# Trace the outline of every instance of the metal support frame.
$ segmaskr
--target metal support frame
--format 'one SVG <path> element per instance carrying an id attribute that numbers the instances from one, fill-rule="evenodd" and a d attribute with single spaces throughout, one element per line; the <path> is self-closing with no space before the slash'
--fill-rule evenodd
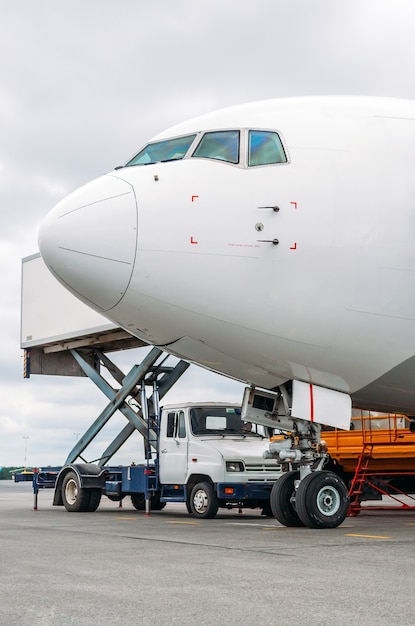
<path id="1" fill-rule="evenodd" d="M 357 515 L 360 511 L 401 511 L 408 510 L 415 511 L 415 495 L 402 490 L 390 483 L 390 479 L 408 479 L 415 480 L 415 471 L 407 471 L 388 473 L 377 471 L 371 471 L 365 470 L 360 473 L 356 486 L 361 489 L 365 486 L 371 489 L 381 497 L 386 496 L 390 502 L 385 501 L 383 504 L 378 504 L 374 505 L 370 504 L 365 505 L 358 499 L 362 492 L 350 489 L 350 505 L 348 515 L 353 516 Z"/>
<path id="2" fill-rule="evenodd" d="M 67 457 L 65 464 L 74 463 L 78 457 L 85 461 L 81 455 L 94 439 L 118 409 L 129 421 L 97 460 L 99 466 L 105 465 L 135 431 L 140 432 L 146 443 L 146 457 L 151 459 L 151 448 L 156 449 L 158 437 L 156 431 L 151 428 L 147 417 L 148 411 L 146 405 L 144 416 L 142 411 L 140 390 L 143 386 L 152 385 L 154 389 L 158 388 L 157 400 L 154 393 L 148 401 L 149 406 L 152 414 L 155 404 L 158 411 L 158 397 L 162 398 L 189 367 L 189 363 L 180 360 L 174 367 L 168 367 L 163 364 L 169 356 L 157 348 L 152 348 L 140 364 L 132 367 L 126 376 L 105 354 L 98 350 L 94 350 L 94 361 L 95 367 L 91 366 L 91 350 L 84 353 L 82 349 L 72 349 L 71 353 L 79 365 L 85 373 L 109 399 L 109 403 L 78 441 Z M 101 366 L 105 367 L 110 374 L 121 387 L 115 390 L 103 377 L 100 372 Z"/>
<path id="3" fill-rule="evenodd" d="M 394 479 L 401 480 L 409 479 L 414 485 L 415 481 L 415 471 L 411 470 L 388 470 L 370 469 L 370 464 L 373 458 L 373 451 L 376 446 L 376 443 L 364 443 L 349 490 L 350 502 L 348 516 L 356 516 L 360 511 L 389 510 L 397 511 L 410 510 L 415 511 L 415 495 L 403 490 L 391 483 Z M 369 487 L 381 500 L 384 496 L 389 498 L 390 502 L 376 505 L 364 505 L 364 489 Z"/>
<path id="4" fill-rule="evenodd" d="M 278 392 L 264 392 L 265 397 L 273 395 L 275 399 L 275 405 L 274 412 L 270 412 L 263 424 L 286 432 L 286 439 L 270 442 L 269 450 L 266 454 L 266 458 L 275 458 L 288 468 L 293 464 L 297 464 L 300 474 L 301 481 L 312 472 L 321 470 L 327 458 L 327 453 L 320 447 L 321 435 L 321 425 L 315 422 L 292 416 L 291 409 L 293 402 L 292 391 L 287 384 L 278 386 Z M 251 388 L 254 392 L 256 388 Z M 257 420 L 259 424 L 262 420 Z"/>

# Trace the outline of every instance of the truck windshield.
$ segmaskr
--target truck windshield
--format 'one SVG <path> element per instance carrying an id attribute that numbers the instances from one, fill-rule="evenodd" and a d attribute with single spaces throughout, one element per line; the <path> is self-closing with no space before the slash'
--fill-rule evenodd
<path id="1" fill-rule="evenodd" d="M 193 407 L 190 411 L 190 418 L 191 428 L 194 435 L 219 434 L 233 434 L 237 433 L 242 434 L 243 423 L 241 419 L 241 409 L 237 407 L 212 407 Z"/>
<path id="2" fill-rule="evenodd" d="M 196 134 L 170 139 L 147 144 L 143 149 L 126 164 L 126 166 L 154 164 L 155 163 L 182 159 L 187 152 L 196 136 Z"/>

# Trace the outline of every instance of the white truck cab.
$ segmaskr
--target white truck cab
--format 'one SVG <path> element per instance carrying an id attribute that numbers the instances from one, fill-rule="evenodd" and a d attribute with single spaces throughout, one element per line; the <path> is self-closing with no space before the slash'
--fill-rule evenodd
<path id="1" fill-rule="evenodd" d="M 248 425 L 241 420 L 241 405 L 220 403 L 187 403 L 164 406 L 161 413 L 159 444 L 159 478 L 162 502 L 170 492 L 183 492 L 189 513 L 197 517 L 214 517 L 219 507 L 262 507 L 265 513 L 270 513 L 269 498 L 273 484 L 281 475 L 281 466 L 273 459 L 264 459 L 264 454 L 269 448 L 269 434 L 264 427 Z"/>

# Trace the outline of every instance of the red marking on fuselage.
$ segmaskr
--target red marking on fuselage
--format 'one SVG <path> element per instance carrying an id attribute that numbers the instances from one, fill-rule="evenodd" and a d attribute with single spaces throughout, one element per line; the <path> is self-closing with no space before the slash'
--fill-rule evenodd
<path id="1" fill-rule="evenodd" d="M 198 242 L 193 239 L 193 236 L 191 236 L 190 241 L 191 244 L 198 244 Z"/>
<path id="2" fill-rule="evenodd" d="M 313 422 L 314 422 L 314 404 L 313 389 L 313 385 L 311 384 L 309 385 L 310 393 L 310 421 Z"/>
<path id="3" fill-rule="evenodd" d="M 295 242 L 293 246 L 290 247 L 290 250 L 296 250 L 297 248 L 297 243 Z"/>
<path id="4" fill-rule="evenodd" d="M 297 202 L 295 201 L 291 201 L 290 204 L 295 206 L 294 207 L 296 210 L 297 208 Z"/>
<path id="5" fill-rule="evenodd" d="M 191 199 L 192 197 L 192 201 L 193 203 L 195 199 L 200 197 L 197 195 L 192 195 Z"/>

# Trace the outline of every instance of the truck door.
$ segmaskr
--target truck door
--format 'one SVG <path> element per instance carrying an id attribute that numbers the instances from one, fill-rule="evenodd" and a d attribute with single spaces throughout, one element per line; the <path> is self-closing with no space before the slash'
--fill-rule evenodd
<path id="1" fill-rule="evenodd" d="M 162 421 L 160 445 L 160 480 L 162 484 L 184 484 L 186 480 L 188 461 L 188 436 L 186 428 L 185 415 L 183 410 L 168 413 Z"/>

